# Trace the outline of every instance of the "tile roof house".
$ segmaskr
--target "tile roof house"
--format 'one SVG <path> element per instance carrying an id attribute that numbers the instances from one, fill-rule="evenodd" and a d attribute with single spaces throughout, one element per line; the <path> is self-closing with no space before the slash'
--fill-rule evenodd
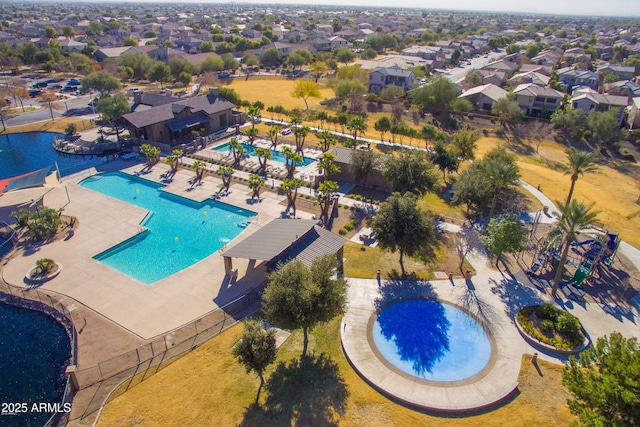
<path id="1" fill-rule="evenodd" d="M 486 84 L 472 88 L 457 97 L 459 98 L 466 99 L 473 103 L 475 110 L 485 110 L 490 111 L 492 107 L 493 102 L 499 99 L 506 97 L 508 93 L 507 91 L 493 84 Z"/>
<path id="2" fill-rule="evenodd" d="M 185 137 L 189 136 L 191 131 L 203 129 L 207 132 L 214 132 L 236 124 L 236 116 L 231 112 L 235 105 L 218 95 L 218 88 L 211 88 L 207 95 L 174 101 L 165 103 L 160 99 L 147 98 L 148 102 L 153 102 L 154 106 L 150 108 L 137 109 L 133 112 L 123 116 L 122 120 L 131 133 L 132 138 L 158 142 L 164 142 L 173 145 L 180 144 Z"/>
<path id="3" fill-rule="evenodd" d="M 574 91 L 571 103 L 574 109 L 580 109 L 588 115 L 592 110 L 599 111 L 608 111 L 615 108 L 618 109 L 618 118 L 620 124 L 624 116 L 626 107 L 629 105 L 629 98 L 625 96 L 620 96 L 589 92 Z"/>
<path id="4" fill-rule="evenodd" d="M 566 86 L 570 89 L 575 86 L 586 86 L 591 88 L 595 90 L 598 88 L 599 78 L 598 74 L 592 71 L 585 71 L 570 69 L 563 70 L 559 70 L 558 75 L 558 81 Z"/>
<path id="5" fill-rule="evenodd" d="M 516 100 L 521 109 L 526 115 L 535 117 L 548 115 L 560 108 L 564 95 L 563 93 L 548 87 L 544 87 L 529 83 L 518 85 L 512 93 L 516 96 Z"/>
<path id="6" fill-rule="evenodd" d="M 370 73 L 368 91 L 379 95 L 384 88 L 390 85 L 398 86 L 407 91 L 413 87 L 415 79 L 415 74 L 410 70 L 406 70 L 396 66 L 392 67 L 380 67 L 375 69 Z"/>
<path id="7" fill-rule="evenodd" d="M 612 74 L 617 76 L 619 80 L 632 80 L 634 76 L 635 72 L 635 67 L 631 66 L 619 66 L 606 64 L 598 67 L 597 72 L 603 76 L 612 75 Z"/>
<path id="8" fill-rule="evenodd" d="M 530 72 L 519 73 L 515 74 L 508 82 L 512 85 L 516 85 L 526 83 L 532 83 L 541 86 L 547 86 L 549 82 L 550 78 L 534 71 Z"/>

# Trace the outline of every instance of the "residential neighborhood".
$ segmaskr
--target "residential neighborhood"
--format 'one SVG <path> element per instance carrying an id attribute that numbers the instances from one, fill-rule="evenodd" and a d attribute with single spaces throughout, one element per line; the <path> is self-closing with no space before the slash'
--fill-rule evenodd
<path id="1" fill-rule="evenodd" d="M 635 381 L 640 362 L 640 7 L 628 2 L 478 2 L 471 11 L 466 1 L 384 5 L 169 2 L 0 2 L 0 373 L 0 425 L 94 426 L 339 426 L 640 426 L 640 395 Z"/>

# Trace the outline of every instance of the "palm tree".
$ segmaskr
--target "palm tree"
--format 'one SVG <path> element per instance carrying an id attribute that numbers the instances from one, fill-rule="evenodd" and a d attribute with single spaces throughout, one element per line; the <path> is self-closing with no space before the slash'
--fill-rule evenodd
<path id="1" fill-rule="evenodd" d="M 311 130 L 310 127 L 306 126 L 297 127 L 294 131 L 295 142 L 296 146 L 296 151 L 300 153 L 303 151 L 304 145 L 304 144 L 306 137 Z"/>
<path id="2" fill-rule="evenodd" d="M 320 204 L 322 209 L 320 218 L 326 225 L 329 221 L 329 210 L 333 196 L 340 186 L 334 181 L 324 181 L 318 188 L 318 195 L 316 201 Z"/>
<path id="3" fill-rule="evenodd" d="M 286 209 L 286 213 L 288 213 L 290 208 L 293 208 L 293 215 L 295 218 L 296 212 L 296 205 L 295 205 L 299 188 L 305 184 L 302 180 L 295 178 L 286 178 L 282 183 L 279 188 L 281 192 L 282 191 L 286 194 L 288 203 Z"/>
<path id="4" fill-rule="evenodd" d="M 258 159 L 260 166 L 261 171 L 265 171 L 267 166 L 267 162 L 272 158 L 272 153 L 270 149 L 265 148 L 261 147 L 258 147 L 254 149 L 254 154 Z"/>
<path id="5" fill-rule="evenodd" d="M 252 105 L 248 107 L 247 111 L 247 115 L 251 121 L 252 126 L 251 129 L 253 130 L 255 127 L 255 123 L 261 120 L 261 109 L 258 105 Z"/>
<path id="6" fill-rule="evenodd" d="M 222 181 L 223 181 L 223 185 L 227 191 L 229 190 L 231 179 L 232 176 L 235 171 L 232 167 L 225 165 L 218 167 L 217 174 L 221 175 Z"/>
<path id="7" fill-rule="evenodd" d="M 271 127 L 267 133 L 267 135 L 271 141 L 272 142 L 272 146 L 274 150 L 277 148 L 278 138 L 279 134 L 282 129 L 282 126 L 276 124 Z"/>
<path id="8" fill-rule="evenodd" d="M 331 145 L 335 144 L 336 139 L 334 134 L 328 130 L 323 130 L 318 132 L 317 136 L 320 140 L 317 146 L 323 153 L 329 150 Z"/>
<path id="9" fill-rule="evenodd" d="M 194 182 L 198 182 L 202 181 L 205 169 L 206 163 L 200 160 L 195 160 L 193 164 L 192 163 L 191 168 L 195 171 L 196 175 Z"/>
<path id="10" fill-rule="evenodd" d="M 562 165 L 562 169 L 565 175 L 571 175 L 571 184 L 565 205 L 569 205 L 571 201 L 575 185 L 579 177 L 586 173 L 594 172 L 598 170 L 598 166 L 594 164 L 597 159 L 596 153 L 574 149 L 576 148 L 569 148 L 566 152 L 568 159 L 568 164 Z"/>
<path id="11" fill-rule="evenodd" d="M 294 151 L 290 146 L 283 146 L 282 152 L 285 156 L 285 165 L 287 169 L 287 177 L 292 178 L 294 174 L 297 163 L 302 161 L 302 156 Z"/>
<path id="12" fill-rule="evenodd" d="M 485 166 L 485 176 L 488 181 L 493 193 L 492 201 L 489 216 L 489 220 L 493 217 L 495 213 L 500 192 L 506 188 L 515 185 L 520 178 L 517 164 L 514 162 L 509 162 L 499 158 L 495 158 L 489 160 Z"/>
<path id="13" fill-rule="evenodd" d="M 249 129 L 247 129 L 244 131 L 244 135 L 249 137 L 250 142 L 252 145 L 254 141 L 259 132 L 258 131 L 258 130 L 253 127 Z"/>
<path id="14" fill-rule="evenodd" d="M 252 174 L 249 178 L 248 184 L 249 188 L 254 191 L 253 192 L 251 197 L 253 200 L 256 196 L 259 199 L 260 188 L 264 187 L 265 183 L 264 179 L 260 176 L 256 174 Z"/>
<path id="15" fill-rule="evenodd" d="M 326 152 L 318 159 L 317 165 L 317 169 L 324 177 L 323 181 L 329 180 L 335 174 L 340 172 L 340 169 L 335 163 L 336 156 L 334 154 Z"/>
<path id="16" fill-rule="evenodd" d="M 365 131 L 368 127 L 364 120 L 361 116 L 353 116 L 348 120 L 347 127 L 352 133 L 353 137 L 353 146 L 355 147 L 357 144 L 357 136 L 359 132 L 361 133 Z"/>
<path id="17" fill-rule="evenodd" d="M 559 236 L 563 236 L 563 248 L 558 267 L 555 275 L 551 293 L 554 298 L 556 293 L 564 272 L 564 265 L 566 261 L 571 243 L 576 240 L 576 236 L 580 230 L 589 227 L 594 223 L 599 212 L 592 210 L 594 204 L 587 206 L 583 203 L 574 201 L 564 205 L 560 202 L 556 202 L 560 211 L 559 221 L 553 233 Z"/>
<path id="18" fill-rule="evenodd" d="M 238 139 L 234 137 L 230 139 L 229 144 L 229 149 L 232 154 L 234 158 L 234 163 L 238 163 L 242 158 L 244 156 L 245 152 L 244 148 L 238 140 Z"/>
<path id="19" fill-rule="evenodd" d="M 167 156 L 166 161 L 170 166 L 171 168 L 171 173 L 174 174 L 177 172 L 181 158 L 182 158 L 183 154 L 182 150 L 176 149 L 174 149 L 171 155 Z"/>

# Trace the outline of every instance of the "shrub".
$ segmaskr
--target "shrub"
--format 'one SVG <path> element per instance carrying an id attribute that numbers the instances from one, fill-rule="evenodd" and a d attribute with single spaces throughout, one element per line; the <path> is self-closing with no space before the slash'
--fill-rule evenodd
<path id="1" fill-rule="evenodd" d="M 50 272 L 55 268 L 56 264 L 52 259 L 47 258 L 43 258 L 36 261 L 37 273 L 42 276 L 46 275 Z"/>
<path id="2" fill-rule="evenodd" d="M 579 336 L 580 329 L 580 325 L 579 321 L 576 317 L 571 314 L 567 312 L 562 312 L 558 317 L 556 323 L 556 328 L 559 333 L 567 337 L 572 338 Z"/>
<path id="3" fill-rule="evenodd" d="M 554 325 L 553 321 L 549 320 L 550 319 L 546 319 L 542 321 L 540 327 L 543 332 L 546 333 L 550 334 L 551 333 L 554 331 Z"/>
<path id="4" fill-rule="evenodd" d="M 342 228 L 340 229 L 339 229 L 338 233 L 341 235 L 346 235 L 348 231 L 343 228 Z"/>
<path id="5" fill-rule="evenodd" d="M 551 304 L 547 303 L 537 308 L 536 313 L 537 316 L 542 319 L 547 319 L 555 322 L 558 316 L 558 312 L 556 308 Z"/>
<path id="6" fill-rule="evenodd" d="M 618 141 L 616 141 L 611 144 L 611 147 L 614 151 L 619 152 L 622 146 L 622 144 Z"/>
<path id="7" fill-rule="evenodd" d="M 354 220 L 352 220 L 350 221 L 344 225 L 344 229 L 348 231 L 350 231 L 354 229 L 356 225 L 356 221 Z"/>
<path id="8" fill-rule="evenodd" d="M 635 162 L 635 157 L 632 153 L 628 152 L 624 153 L 623 157 L 627 160 Z"/>

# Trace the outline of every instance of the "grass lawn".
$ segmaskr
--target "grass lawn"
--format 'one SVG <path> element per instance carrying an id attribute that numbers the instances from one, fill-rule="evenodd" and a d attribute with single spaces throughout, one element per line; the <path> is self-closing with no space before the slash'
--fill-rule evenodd
<path id="1" fill-rule="evenodd" d="M 402 426 L 546 426 L 567 425 L 574 420 L 566 405 L 567 392 L 561 385 L 561 366 L 539 362 L 543 376 L 539 375 L 530 362 L 530 356 L 524 355 L 519 381 L 521 394 L 512 402 L 501 408 L 483 415 L 453 419 L 429 416 L 394 403 L 374 390 L 355 373 L 343 355 L 339 340 L 340 319 L 336 319 L 315 329 L 310 337 L 310 352 L 314 355 L 308 360 L 301 363 L 302 333 L 296 330 L 279 350 L 277 363 L 270 368 L 265 377 L 273 381 L 261 394 L 260 405 L 253 405 L 259 382 L 255 374 L 248 374 L 232 357 L 231 348 L 242 332 L 242 326 L 238 325 L 212 339 L 106 405 L 97 424 L 101 427 L 126 425 L 153 426 L 216 425 L 221 426 L 283 426 L 287 425 Z"/>

